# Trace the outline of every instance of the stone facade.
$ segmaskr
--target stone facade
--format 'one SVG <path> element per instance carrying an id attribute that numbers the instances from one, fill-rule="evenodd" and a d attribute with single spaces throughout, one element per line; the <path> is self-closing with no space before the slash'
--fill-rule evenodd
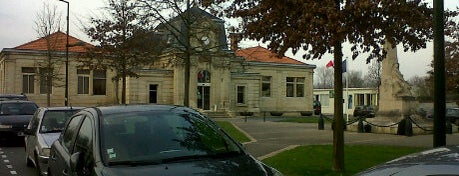
<path id="1" fill-rule="evenodd" d="M 189 106 L 205 112 L 222 112 L 232 116 L 237 115 L 241 112 L 251 112 L 255 113 L 270 112 L 290 112 L 299 114 L 299 112 L 312 112 L 313 93 L 312 93 L 314 65 L 306 64 L 287 57 L 280 57 L 266 49 L 259 47 L 241 49 L 237 51 L 229 50 L 227 46 L 226 35 L 223 21 L 197 8 L 193 8 L 193 13 L 201 15 L 202 22 L 194 25 L 210 25 L 213 29 L 205 32 L 200 29 L 189 31 L 196 34 L 196 39 L 189 41 L 200 54 L 194 54 L 190 56 L 191 62 L 190 75 Z M 134 71 L 139 74 L 139 78 L 127 78 L 126 103 L 131 104 L 151 103 L 183 105 L 184 95 L 185 69 L 182 61 L 177 61 L 177 56 L 182 53 L 170 49 L 170 53 L 166 54 L 159 61 Z M 37 68 L 36 63 L 45 59 L 45 50 L 34 45 L 41 40 L 37 40 L 14 48 L 2 50 L 0 64 L 0 93 L 25 93 L 31 100 L 36 102 L 41 106 L 46 106 L 46 95 L 40 93 L 40 79 L 34 79 L 34 91 L 24 92 L 24 81 L 29 73 L 22 72 L 24 67 Z M 90 70 L 86 77 L 89 90 L 82 95 L 77 88 L 83 86 L 81 74 L 77 69 L 78 63 L 76 58 L 81 51 L 76 48 L 70 48 L 69 65 L 69 101 L 71 106 L 91 106 L 117 104 L 121 93 L 121 84 L 112 80 L 114 73 L 109 70 L 105 70 L 105 95 L 95 95 L 93 90 L 98 80 L 94 70 Z M 54 86 L 51 96 L 51 106 L 64 106 L 64 86 Z M 61 41 L 64 47 L 58 48 L 55 53 L 57 59 L 61 61 L 59 72 L 62 78 L 65 74 L 62 62 L 65 58 L 65 41 Z M 160 25 L 157 29 L 163 36 L 171 36 L 166 27 Z M 70 44 L 82 42 L 70 36 Z M 180 25 L 180 21 L 173 21 L 169 24 Z M 58 31 L 59 36 L 64 34 Z M 169 38 L 168 41 L 175 42 Z M 181 40 L 179 37 L 174 40 Z M 63 85 L 62 81 L 58 84 Z"/>

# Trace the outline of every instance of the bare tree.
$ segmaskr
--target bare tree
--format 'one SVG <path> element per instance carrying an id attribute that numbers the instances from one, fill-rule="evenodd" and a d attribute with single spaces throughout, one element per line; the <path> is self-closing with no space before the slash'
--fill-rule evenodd
<path id="1" fill-rule="evenodd" d="M 349 77 L 344 79 L 346 80 L 344 81 L 348 81 L 348 85 L 347 86 L 350 88 L 360 88 L 364 87 L 365 83 L 365 80 L 363 80 L 362 73 L 361 71 L 347 71 L 345 77 Z M 346 86 L 346 84 L 342 84 L 344 85 Z"/>
<path id="2" fill-rule="evenodd" d="M 419 76 L 414 76 L 408 80 L 408 83 L 412 86 L 412 90 L 413 94 L 414 95 L 419 99 L 432 99 L 433 101 L 432 95 L 433 91 L 433 87 L 430 87 L 428 81 L 427 83 L 428 77 L 426 76 L 423 77 Z"/>
<path id="3" fill-rule="evenodd" d="M 40 89 L 40 93 L 46 93 L 47 99 L 47 106 L 50 106 L 51 102 L 50 96 L 52 92 L 52 87 L 55 86 L 56 87 L 63 86 L 58 84 L 62 81 L 62 77 L 59 73 L 59 65 L 62 65 L 62 61 L 56 57 L 56 51 L 58 46 L 59 40 L 58 35 L 52 35 L 59 31 L 60 25 L 61 15 L 57 11 L 55 6 L 50 6 L 49 4 L 43 3 L 43 9 L 36 14 L 35 25 L 35 29 L 39 37 L 45 39 L 47 48 L 46 53 L 46 59 L 38 61 L 37 64 L 38 69 L 35 71 L 39 74 Z"/>
<path id="4" fill-rule="evenodd" d="M 157 57 L 166 44 L 161 42 L 156 35 L 150 33 L 149 25 L 142 24 L 139 16 L 136 12 L 137 5 L 135 1 L 129 0 L 109 0 L 106 8 L 106 15 L 102 18 L 91 18 L 91 25 L 84 28 L 89 37 L 91 37 L 92 41 L 100 43 L 97 46 L 90 48 L 85 57 L 79 58 L 82 66 L 97 70 L 105 70 L 109 69 L 115 71 L 116 75 L 113 79 L 117 82 L 120 80 L 122 81 L 122 87 L 121 104 L 126 104 L 126 77 L 138 77 L 138 75 L 134 70 L 152 63 Z"/>
<path id="5" fill-rule="evenodd" d="M 316 88 L 322 89 L 326 89 L 333 88 L 333 81 L 334 79 L 333 74 L 333 70 L 332 68 L 328 68 L 324 66 L 323 66 L 315 69 L 316 73 L 316 75 L 315 73 L 317 79 L 314 86 Z"/>
<path id="6" fill-rule="evenodd" d="M 376 59 L 374 60 L 372 60 L 370 66 L 369 64 L 368 71 L 366 77 L 366 84 L 365 86 L 379 89 L 379 87 L 381 83 L 381 74 L 382 68 L 381 61 L 380 61 Z"/>
<path id="7" fill-rule="evenodd" d="M 218 53 L 226 48 L 227 48 L 227 43 L 220 38 L 225 31 L 223 21 L 204 11 L 199 8 L 200 4 L 196 1 L 170 0 L 163 1 L 147 0 L 139 0 L 146 22 L 156 21 L 160 22 L 155 29 L 157 33 L 163 34 L 167 39 L 170 46 L 168 54 L 172 54 L 171 59 L 172 57 L 175 65 L 184 67 L 184 90 L 183 105 L 189 106 L 190 84 L 190 70 L 192 63 L 191 61 L 193 57 L 200 57 L 207 58 Z"/>

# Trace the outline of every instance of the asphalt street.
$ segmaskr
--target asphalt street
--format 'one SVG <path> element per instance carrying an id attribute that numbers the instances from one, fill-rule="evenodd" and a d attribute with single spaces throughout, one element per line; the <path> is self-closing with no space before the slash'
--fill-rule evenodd
<path id="1" fill-rule="evenodd" d="M 269 119 L 265 121 L 261 118 L 248 118 L 247 121 L 243 118 L 223 118 L 219 119 L 214 119 L 220 121 L 228 121 L 247 134 L 253 140 L 245 144 L 245 146 L 249 153 L 260 159 L 266 158 L 284 150 L 290 149 L 300 145 L 308 145 L 329 144 L 333 144 L 333 133 L 330 124 L 326 124 L 324 130 L 318 130 L 317 123 L 302 123 L 280 122 L 272 122 L 276 119 Z M 415 135 L 410 137 L 406 136 L 389 134 L 361 133 L 345 131 L 344 136 L 345 145 L 359 144 L 357 145 L 378 145 L 401 146 L 433 147 L 433 135 L 429 134 L 425 135 Z M 459 145 L 459 134 L 457 133 L 446 135 L 446 145 Z"/>

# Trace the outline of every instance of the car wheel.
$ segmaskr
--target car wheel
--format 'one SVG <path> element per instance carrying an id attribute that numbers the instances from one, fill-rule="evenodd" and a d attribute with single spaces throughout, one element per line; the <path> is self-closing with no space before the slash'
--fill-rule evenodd
<path id="1" fill-rule="evenodd" d="M 31 159 L 27 156 L 26 157 L 26 163 L 27 167 L 34 167 L 34 165 Z"/>

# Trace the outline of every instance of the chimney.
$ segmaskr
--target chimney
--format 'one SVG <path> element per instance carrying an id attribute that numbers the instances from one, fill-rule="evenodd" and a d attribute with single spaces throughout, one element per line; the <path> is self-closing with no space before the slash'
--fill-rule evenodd
<path id="1" fill-rule="evenodd" d="M 239 33 L 230 33 L 230 49 L 234 51 L 237 51 L 239 49 L 238 44 L 240 42 L 241 34 Z"/>

